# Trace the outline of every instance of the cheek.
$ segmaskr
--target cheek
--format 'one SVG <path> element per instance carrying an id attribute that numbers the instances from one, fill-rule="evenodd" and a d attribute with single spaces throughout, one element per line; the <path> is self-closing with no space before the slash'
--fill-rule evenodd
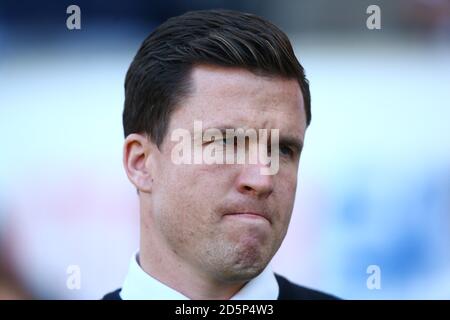
<path id="1" fill-rule="evenodd" d="M 285 224 L 289 223 L 293 208 L 294 204 L 297 185 L 297 179 L 296 175 L 284 175 L 277 178 L 277 184 L 275 188 L 276 192 L 276 198 L 275 200 L 278 204 L 278 208 L 281 215 L 281 219 L 284 225 Z"/>
<path id="2" fill-rule="evenodd" d="M 200 192 L 199 184 L 195 180 L 195 176 L 190 172 L 189 168 L 169 168 L 164 176 L 159 177 L 158 186 L 154 191 L 152 196 L 154 203 L 154 214 L 162 231 L 176 247 L 180 247 L 184 244 L 191 243 L 197 238 L 199 234 L 205 234 L 201 227 L 207 223 L 208 216 L 205 214 L 208 209 L 208 203 L 204 201 L 204 193 Z"/>
<path id="3" fill-rule="evenodd" d="M 164 169 L 158 175 L 156 179 L 153 197 L 159 202 L 158 206 L 164 208 L 174 219 L 177 218 L 179 223 L 191 223 L 191 221 L 201 222 L 211 218 L 215 203 L 220 203 L 226 191 L 226 185 L 229 178 L 224 173 L 224 168 L 216 168 L 212 165 L 178 165 L 170 163 L 165 165 Z"/>
<path id="4" fill-rule="evenodd" d="M 277 190 L 281 192 L 282 196 L 287 199 L 295 197 L 295 195 L 297 184 L 298 167 L 296 167 L 292 166 L 285 167 L 280 169 L 279 173 L 276 177 L 277 186 L 276 184 Z"/>

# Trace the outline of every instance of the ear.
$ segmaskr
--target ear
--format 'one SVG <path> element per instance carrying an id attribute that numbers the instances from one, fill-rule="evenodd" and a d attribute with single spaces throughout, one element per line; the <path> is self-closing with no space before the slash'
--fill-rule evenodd
<path id="1" fill-rule="evenodd" d="M 154 156 L 155 147 L 146 135 L 142 134 L 129 134 L 124 141 L 123 154 L 123 164 L 128 177 L 131 182 L 137 188 L 139 192 L 146 192 L 150 194 L 153 180 L 150 159 Z"/>

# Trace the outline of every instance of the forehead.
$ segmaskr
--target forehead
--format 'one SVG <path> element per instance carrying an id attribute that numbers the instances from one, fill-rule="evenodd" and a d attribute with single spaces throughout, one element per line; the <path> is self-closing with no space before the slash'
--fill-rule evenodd
<path id="1" fill-rule="evenodd" d="M 203 128 L 231 126 L 229 127 L 280 129 L 280 133 L 285 131 L 302 139 L 306 128 L 306 118 L 302 93 L 296 79 L 288 79 L 277 77 L 270 77 L 258 75 L 241 68 L 229 68 L 206 65 L 193 67 L 191 74 L 192 91 L 190 95 L 181 102 L 171 118 L 171 129 L 181 128 L 192 129 L 193 121 L 203 121 Z"/>

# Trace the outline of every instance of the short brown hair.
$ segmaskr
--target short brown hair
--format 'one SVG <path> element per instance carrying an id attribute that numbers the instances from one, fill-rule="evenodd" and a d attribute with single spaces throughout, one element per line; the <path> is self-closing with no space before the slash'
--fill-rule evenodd
<path id="1" fill-rule="evenodd" d="M 159 146 L 164 140 L 172 112 L 179 101 L 188 94 L 190 88 L 189 75 L 193 66 L 197 64 L 209 64 L 230 67 L 241 67 L 258 74 L 297 79 L 303 94 L 307 125 L 311 122 L 311 101 L 309 87 L 303 68 L 295 56 L 289 39 L 281 30 L 271 23 L 256 15 L 228 10 L 210 10 L 192 11 L 169 19 L 154 30 L 143 42 L 128 70 L 125 82 L 125 103 L 123 115 L 124 137 L 132 133 L 145 133 Z"/>

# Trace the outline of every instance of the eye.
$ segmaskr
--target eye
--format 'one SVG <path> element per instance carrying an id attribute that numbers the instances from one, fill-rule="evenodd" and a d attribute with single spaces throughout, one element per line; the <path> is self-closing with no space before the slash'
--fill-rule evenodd
<path id="1" fill-rule="evenodd" d="M 280 145 L 279 148 L 279 150 L 280 154 L 285 156 L 292 157 L 294 156 L 294 151 L 288 146 L 284 145 Z"/>
<path id="2" fill-rule="evenodd" d="M 230 145 L 234 144 L 234 143 L 233 139 L 228 139 L 228 140 L 225 138 L 220 139 L 213 136 L 210 140 L 205 141 L 203 144 L 206 145 L 213 143 L 219 145 Z"/>

